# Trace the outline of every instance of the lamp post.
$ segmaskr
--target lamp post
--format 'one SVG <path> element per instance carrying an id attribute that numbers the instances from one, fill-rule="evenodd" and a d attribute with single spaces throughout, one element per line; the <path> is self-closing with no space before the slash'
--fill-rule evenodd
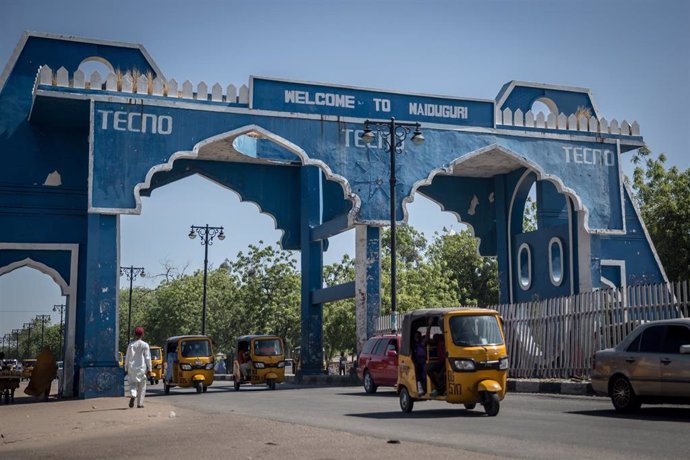
<path id="1" fill-rule="evenodd" d="M 61 358 L 64 358 L 63 347 L 63 337 L 64 333 L 63 328 L 63 313 L 66 306 L 65 304 L 56 304 L 58 305 L 54 305 L 52 310 L 55 312 L 58 311 L 60 312 L 60 341 L 59 350 Z"/>
<path id="2" fill-rule="evenodd" d="M 41 325 L 41 350 L 43 350 L 44 342 L 44 329 L 46 321 L 49 321 L 51 317 L 50 316 L 50 315 L 43 314 L 41 315 L 37 315 L 36 318 L 37 321 L 40 321 Z"/>
<path id="3" fill-rule="evenodd" d="M 21 331 L 20 329 L 14 329 L 13 328 L 12 333 L 15 334 L 16 350 L 16 358 L 19 359 L 19 339 Z"/>
<path id="4" fill-rule="evenodd" d="M 397 303 L 396 280 L 397 270 L 396 247 L 396 197 L 395 193 L 396 179 L 395 167 L 396 154 L 403 151 L 404 142 L 409 134 L 411 128 L 415 128 L 411 140 L 415 145 L 421 145 L 425 140 L 420 128 L 420 123 L 406 123 L 397 121 L 392 116 L 389 122 L 373 122 L 369 120 L 365 120 L 364 131 L 361 136 L 362 141 L 369 145 L 375 138 L 374 129 L 382 138 L 389 151 L 390 159 L 390 215 L 391 237 L 390 247 L 391 255 L 391 327 L 394 334 L 397 329 Z"/>
<path id="5" fill-rule="evenodd" d="M 120 266 L 120 275 L 126 277 L 129 281 L 129 296 L 128 315 L 127 338 L 127 342 L 129 342 L 131 335 L 131 320 L 132 298 L 133 282 L 138 276 L 145 277 L 145 272 L 143 267 L 133 267 L 135 266 L 124 267 Z"/>
<path id="6" fill-rule="evenodd" d="M 205 336 L 206 324 L 206 308 L 207 286 L 208 247 L 208 246 L 213 244 L 213 238 L 217 235 L 219 240 L 223 240 L 226 238 L 222 227 L 212 227 L 208 225 L 202 226 L 196 226 L 192 225 L 188 237 L 191 239 L 195 239 L 197 235 L 201 237 L 201 244 L 205 246 L 204 264 L 203 287 L 202 314 L 202 321 L 201 334 Z"/>
<path id="7" fill-rule="evenodd" d="M 28 334 L 26 350 L 27 350 L 27 357 L 31 358 L 30 357 L 31 345 L 31 330 L 33 326 L 33 323 L 29 322 L 31 323 L 25 323 L 23 324 L 23 328 L 28 328 Z"/>

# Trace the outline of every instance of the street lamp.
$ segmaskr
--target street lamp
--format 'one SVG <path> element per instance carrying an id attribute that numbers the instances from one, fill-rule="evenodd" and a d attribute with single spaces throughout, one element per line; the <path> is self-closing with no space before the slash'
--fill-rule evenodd
<path id="1" fill-rule="evenodd" d="M 19 359 L 19 341 L 21 330 L 19 329 L 14 329 L 13 328 L 12 333 L 15 334 L 16 348 L 16 358 Z"/>
<path id="2" fill-rule="evenodd" d="M 145 272 L 143 267 L 138 267 L 130 266 L 128 267 L 120 267 L 120 275 L 125 276 L 129 281 L 129 300 L 128 315 L 127 338 L 128 343 L 131 336 L 131 320 L 132 298 L 133 282 L 138 276 L 145 277 Z"/>
<path id="3" fill-rule="evenodd" d="M 396 202 L 395 187 L 396 183 L 395 162 L 396 154 L 402 152 L 404 143 L 412 128 L 415 128 L 411 140 L 416 145 L 422 144 L 425 140 L 419 123 L 406 123 L 397 121 L 392 116 L 389 122 L 374 122 L 366 120 L 364 126 L 364 131 L 361 136 L 362 141 L 369 145 L 376 137 L 374 130 L 383 139 L 385 146 L 389 148 L 390 162 L 390 215 L 391 237 L 390 247 L 391 255 L 391 324 L 392 332 L 395 333 L 397 328 L 397 303 L 396 280 L 397 265 L 396 252 Z"/>
<path id="4" fill-rule="evenodd" d="M 206 307 L 207 285 L 208 248 L 208 246 L 213 244 L 213 238 L 217 235 L 218 239 L 222 241 L 226 238 L 222 227 L 210 227 L 208 224 L 204 226 L 196 226 L 192 225 L 188 237 L 191 239 L 195 239 L 197 235 L 201 237 L 201 243 L 205 248 L 203 284 L 202 317 L 202 322 L 201 335 L 205 335 L 206 323 Z"/>
<path id="5" fill-rule="evenodd" d="M 33 326 L 33 323 L 29 322 L 31 323 L 25 323 L 23 324 L 23 328 L 28 328 L 28 332 L 27 345 L 26 350 L 27 348 L 27 357 L 31 358 L 30 354 L 31 348 L 31 330 Z"/>
<path id="6" fill-rule="evenodd" d="M 63 359 L 64 358 L 63 347 L 63 337 L 64 333 L 63 328 L 63 313 L 66 306 L 65 304 L 58 304 L 53 306 L 53 312 L 55 312 L 59 310 L 60 314 L 60 342 L 59 349 L 60 355 Z"/>
<path id="7" fill-rule="evenodd" d="M 44 342 L 44 332 L 45 322 L 50 320 L 50 315 L 43 314 L 41 315 L 37 315 L 36 317 L 36 321 L 40 321 L 41 325 L 41 350 L 43 350 Z"/>

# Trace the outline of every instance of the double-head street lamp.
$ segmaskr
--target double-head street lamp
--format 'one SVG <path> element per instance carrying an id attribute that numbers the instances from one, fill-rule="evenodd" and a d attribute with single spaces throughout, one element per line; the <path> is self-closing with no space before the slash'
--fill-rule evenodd
<path id="1" fill-rule="evenodd" d="M 205 336 L 206 322 L 206 308 L 207 286 L 208 247 L 208 246 L 213 244 L 213 238 L 217 236 L 220 241 L 224 240 L 225 236 L 223 227 L 212 227 L 208 225 L 202 226 L 196 226 L 192 225 L 188 237 L 191 239 L 195 239 L 197 235 L 201 238 L 201 243 L 205 248 L 204 264 L 203 285 L 202 316 L 202 321 L 201 334 Z"/>
<path id="2" fill-rule="evenodd" d="M 397 306 L 396 283 L 397 262 L 396 257 L 396 202 L 395 187 L 396 183 L 395 162 L 396 154 L 402 152 L 404 143 L 412 128 L 414 128 L 411 140 L 415 145 L 421 145 L 425 140 L 419 123 L 406 123 L 397 121 L 392 117 L 389 122 L 373 122 L 369 120 L 365 120 L 364 131 L 361 136 L 362 141 L 369 145 L 376 137 L 375 131 L 383 139 L 385 146 L 389 149 L 390 159 L 390 214 L 391 236 L 390 248 L 391 254 L 391 327 L 394 334 L 397 329 Z"/>
<path id="3" fill-rule="evenodd" d="M 63 328 L 63 313 L 66 306 L 65 304 L 58 304 L 53 306 L 53 312 L 55 312 L 59 311 L 60 313 L 60 331 L 59 329 L 60 339 L 59 351 L 61 358 L 63 355 L 63 337 L 64 333 Z"/>
<path id="4" fill-rule="evenodd" d="M 131 336 L 131 320 L 132 298 L 133 282 L 138 276 L 145 277 L 145 272 L 143 267 L 133 267 L 135 266 L 124 267 L 120 266 L 120 276 L 125 276 L 129 281 L 129 298 L 128 315 L 127 338 L 128 343 Z"/>
<path id="5" fill-rule="evenodd" d="M 51 319 L 50 315 L 43 314 L 41 315 L 37 315 L 35 320 L 41 322 L 41 350 L 43 350 L 44 342 L 44 333 L 45 323 Z"/>

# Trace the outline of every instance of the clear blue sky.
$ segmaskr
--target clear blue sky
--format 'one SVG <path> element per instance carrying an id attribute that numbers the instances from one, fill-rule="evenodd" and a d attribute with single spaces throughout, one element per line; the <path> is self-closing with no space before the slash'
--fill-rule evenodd
<path id="1" fill-rule="evenodd" d="M 670 163 L 686 169 L 689 165 L 690 137 L 690 52 L 690 2 L 685 0 L 645 1 L 636 0 L 522 1 L 358 1 L 164 1 L 71 2 L 0 0 L 0 66 L 4 66 L 25 29 L 144 44 L 167 78 L 224 85 L 247 83 L 250 74 L 424 93 L 493 99 L 503 84 L 514 79 L 591 88 L 605 117 L 638 121 L 647 144 L 655 152 L 665 152 Z M 185 237 L 191 224 L 225 225 L 229 237 L 211 248 L 210 259 L 214 265 L 259 241 L 276 242 L 280 235 L 270 217 L 259 214 L 255 205 L 239 202 L 236 194 L 195 176 L 155 191 L 150 199 L 144 199 L 142 216 L 124 216 L 121 221 L 121 264 L 145 266 L 150 274 L 160 273 L 162 260 L 191 272 L 202 267 L 203 247 Z M 25 268 L 0 278 L 0 335 L 62 301 L 57 286 L 46 276 Z M 444 226 L 460 228 L 453 216 L 419 197 L 410 209 L 410 222 L 430 236 Z M 333 239 L 325 262 L 337 261 L 344 253 L 354 254 L 354 236 L 352 231 Z M 154 278 L 142 281 L 153 286 Z"/>

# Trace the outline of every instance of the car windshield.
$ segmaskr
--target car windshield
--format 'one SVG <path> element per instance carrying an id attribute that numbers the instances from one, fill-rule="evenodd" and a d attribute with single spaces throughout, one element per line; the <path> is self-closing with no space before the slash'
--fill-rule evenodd
<path id="1" fill-rule="evenodd" d="M 161 349 L 159 348 L 151 348 L 150 351 L 152 360 L 160 360 L 161 358 Z"/>
<path id="2" fill-rule="evenodd" d="M 259 339 L 254 341 L 254 354 L 260 356 L 275 356 L 283 354 L 282 348 L 280 340 L 276 339 Z"/>
<path id="3" fill-rule="evenodd" d="M 496 317 L 491 315 L 458 315 L 450 318 L 450 327 L 452 339 L 454 344 L 460 346 L 472 346 L 495 345 L 503 344 L 503 339 L 498 321 Z"/>
<path id="4" fill-rule="evenodd" d="M 181 353 L 183 357 L 194 357 L 209 356 L 210 352 L 209 341 L 204 339 L 200 339 L 196 340 L 187 340 L 182 343 Z"/>

